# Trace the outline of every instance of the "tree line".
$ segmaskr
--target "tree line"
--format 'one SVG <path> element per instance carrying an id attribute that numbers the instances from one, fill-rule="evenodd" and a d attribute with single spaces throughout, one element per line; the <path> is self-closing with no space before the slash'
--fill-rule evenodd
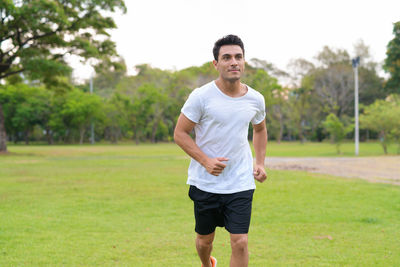
<path id="1" fill-rule="evenodd" d="M 46 141 L 50 144 L 57 142 L 74 143 L 88 142 L 90 137 L 90 125 L 94 123 L 96 141 L 105 140 L 114 143 L 124 140 L 133 140 L 137 143 L 146 142 L 172 141 L 173 131 L 182 106 L 192 90 L 216 78 L 218 74 L 210 62 L 198 67 L 192 67 L 177 71 L 162 70 L 146 65 L 136 66 L 137 74 L 132 76 L 127 75 L 125 63 L 121 59 L 118 68 L 108 67 L 98 72 L 93 81 L 94 93 L 89 93 L 89 83 L 49 90 L 46 86 L 23 82 L 22 78 L 9 80 L 0 93 L 0 98 L 5 116 L 5 124 L 10 141 L 14 142 L 36 140 Z M 346 51 L 324 47 L 317 56 L 318 62 L 314 64 L 303 59 L 293 61 L 292 65 L 296 70 L 297 77 L 276 69 L 273 65 L 258 59 L 253 59 L 247 64 L 243 82 L 256 89 L 266 98 L 267 122 L 270 139 L 279 141 L 284 140 L 319 141 L 329 138 L 339 144 L 344 138 L 353 136 L 354 92 L 354 77 L 350 57 Z M 377 74 L 375 62 L 367 62 L 366 46 L 362 44 L 364 61 L 359 69 L 361 114 L 361 140 L 376 139 L 381 140 L 385 150 L 391 140 L 398 141 L 400 106 L 399 97 L 385 87 L 385 80 Z M 278 82 L 279 78 L 292 80 L 292 87 L 283 87 Z"/>

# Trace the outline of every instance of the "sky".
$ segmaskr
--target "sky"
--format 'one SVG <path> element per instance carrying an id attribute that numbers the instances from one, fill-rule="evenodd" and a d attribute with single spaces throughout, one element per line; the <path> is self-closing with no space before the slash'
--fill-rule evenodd
<path id="1" fill-rule="evenodd" d="M 126 0 L 127 14 L 117 13 L 113 16 L 118 28 L 111 31 L 111 39 L 116 42 L 118 53 L 125 59 L 129 74 L 135 74 L 135 65 L 146 63 L 161 69 L 178 70 L 192 66 L 199 66 L 212 60 L 212 49 L 214 42 L 226 34 L 236 34 L 244 41 L 246 59 L 256 58 L 268 61 L 280 69 L 287 70 L 287 65 L 291 59 L 302 58 L 312 61 L 317 53 L 326 45 L 333 48 L 345 49 L 353 56 L 353 45 L 361 39 L 369 46 L 373 59 L 382 63 L 386 56 L 386 46 L 392 38 L 393 23 L 400 20 L 400 0 L 346 0 L 301 0 L 204 0 L 200 1 L 188 0 Z M 87 79 L 92 72 L 92 68 L 79 65 L 71 60 L 74 70 L 74 76 L 79 79 Z"/>

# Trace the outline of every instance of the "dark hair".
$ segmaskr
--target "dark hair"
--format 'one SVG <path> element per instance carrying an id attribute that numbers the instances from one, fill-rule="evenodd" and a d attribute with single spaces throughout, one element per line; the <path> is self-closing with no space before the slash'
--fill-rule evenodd
<path id="1" fill-rule="evenodd" d="M 240 46 L 243 52 L 243 57 L 244 55 L 244 45 L 242 41 L 238 36 L 234 35 L 229 35 L 222 37 L 222 38 L 215 42 L 213 50 L 214 59 L 218 61 L 219 52 L 221 47 L 225 45 L 236 45 Z"/>

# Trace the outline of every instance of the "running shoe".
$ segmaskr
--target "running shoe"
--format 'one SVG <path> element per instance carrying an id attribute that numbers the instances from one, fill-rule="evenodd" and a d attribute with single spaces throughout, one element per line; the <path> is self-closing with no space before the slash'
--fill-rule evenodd
<path id="1" fill-rule="evenodd" d="M 217 267 L 217 259 L 215 257 L 211 256 L 210 255 L 210 259 L 212 266 L 213 267 Z M 202 265 L 201 265 L 202 267 L 204 266 Z"/>

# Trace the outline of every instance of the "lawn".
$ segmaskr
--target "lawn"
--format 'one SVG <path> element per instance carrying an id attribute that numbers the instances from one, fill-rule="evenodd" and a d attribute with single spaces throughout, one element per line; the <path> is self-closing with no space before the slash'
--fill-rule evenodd
<path id="1" fill-rule="evenodd" d="M 302 144 L 299 142 L 283 142 L 279 144 L 275 142 L 270 142 L 268 146 L 268 155 L 271 156 L 294 157 L 343 157 L 355 156 L 355 144 L 350 142 L 346 142 L 341 145 L 341 154 L 337 154 L 336 147 L 335 145 L 328 142 L 324 142 L 320 143 L 316 142 L 307 142 Z M 385 155 L 382 146 L 377 142 L 363 142 L 359 144 L 359 156 L 376 156 Z M 397 149 L 397 144 L 391 144 L 388 148 L 388 153 L 392 155 L 396 155 Z"/>
<path id="2" fill-rule="evenodd" d="M 0 155 L 0 266 L 200 266 L 194 246 L 194 225 L 192 204 L 187 195 L 186 175 L 189 158 L 174 144 L 151 145 L 39 146 L 9 146 L 10 155 Z M 400 266 L 400 186 L 368 183 L 364 181 L 302 172 L 270 170 L 268 182 L 258 185 L 255 195 L 249 240 L 250 266 Z M 284 143 L 280 145 L 271 142 L 268 152 L 270 156 L 336 156 L 334 146 L 329 144 L 306 144 Z M 217 258 L 220 266 L 228 266 L 230 251 L 228 234 L 222 229 L 218 229 L 213 253 Z M 378 144 L 361 144 L 360 151 L 362 156 L 381 155 L 382 151 Z M 344 144 L 344 155 L 350 156 L 353 150 L 352 144 Z"/>

